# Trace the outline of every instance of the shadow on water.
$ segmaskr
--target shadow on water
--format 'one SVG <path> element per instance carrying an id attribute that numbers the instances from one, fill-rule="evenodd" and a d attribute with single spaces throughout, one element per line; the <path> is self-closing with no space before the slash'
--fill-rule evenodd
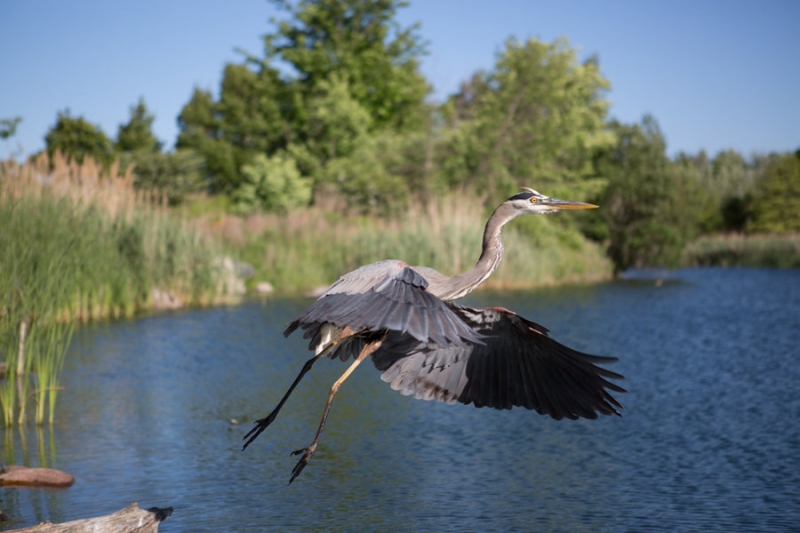
<path id="1" fill-rule="evenodd" d="M 234 307 L 188 311 L 87 327 L 76 332 L 66 363 L 55 427 L 40 436 L 6 431 L 3 460 L 58 467 L 76 476 L 76 485 L 64 491 L 2 490 L 0 504 L 18 528 L 45 519 L 61 521 L 113 512 L 137 500 L 142 507 L 174 506 L 175 512 L 160 528 L 166 531 L 791 531 L 800 520 L 800 372 L 795 361 L 800 335 L 800 271 L 693 269 L 674 272 L 659 283 L 645 276 L 605 284 L 514 292 L 480 292 L 465 301 L 470 305 L 503 305 L 547 326 L 555 338 L 579 350 L 620 357 L 613 369 L 625 375 L 624 416 L 588 421 L 555 421 L 525 410 L 495 411 L 412 400 L 388 389 L 368 362 L 358 369 L 339 392 L 316 457 L 293 485 L 285 486 L 296 460 L 289 452 L 307 445 L 313 436 L 330 385 L 346 367 L 339 361 L 322 360 L 300 385 L 275 423 L 244 453 L 241 440 L 253 421 L 271 411 L 308 356 L 301 335 L 283 339 L 282 327 L 309 302 L 302 300 L 273 300 Z"/>

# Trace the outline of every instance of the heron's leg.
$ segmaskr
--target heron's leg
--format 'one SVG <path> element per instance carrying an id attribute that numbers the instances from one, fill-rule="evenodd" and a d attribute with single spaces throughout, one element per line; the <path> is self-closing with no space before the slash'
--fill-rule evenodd
<path id="1" fill-rule="evenodd" d="M 254 427 L 242 438 L 247 440 L 241 449 L 244 450 L 271 424 L 286 401 L 306 373 L 310 370 L 313 365 L 325 352 L 321 352 L 310 359 L 305 363 L 299 374 L 294 381 L 279 403 L 271 413 L 265 417 L 256 421 Z"/>
<path id="2" fill-rule="evenodd" d="M 362 361 L 380 347 L 382 340 L 367 344 L 353 362 L 336 382 L 331 387 L 323 413 L 321 421 L 313 441 L 308 447 L 298 450 L 292 452 L 292 455 L 303 455 L 294 468 L 289 483 L 290 485 L 294 480 L 302 471 L 309 462 L 315 452 L 326 422 L 331 406 L 333 399 L 342 383 L 343 383 Z"/>

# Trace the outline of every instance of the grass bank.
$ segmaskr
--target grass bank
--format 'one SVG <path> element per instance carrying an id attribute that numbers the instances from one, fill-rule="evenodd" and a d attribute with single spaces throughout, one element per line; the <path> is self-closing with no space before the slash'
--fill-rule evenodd
<path id="1" fill-rule="evenodd" d="M 488 215 L 479 198 L 452 195 L 424 208 L 415 208 L 394 220 L 363 217 L 347 217 L 313 208 L 282 214 L 267 214 L 241 218 L 219 214 L 205 217 L 205 230 L 222 240 L 231 253 L 255 267 L 254 281 L 269 281 L 282 293 L 296 293 L 333 282 L 341 274 L 368 263 L 387 258 L 402 259 L 410 264 L 430 266 L 447 274 L 459 273 L 473 266 L 479 257 L 483 230 Z M 561 224 L 557 217 L 519 217 L 503 230 L 505 253 L 504 262 L 483 287 L 490 288 L 531 287 L 561 283 L 594 281 L 611 277 L 612 267 L 601 248 L 588 241 L 574 228 Z M 567 213 L 560 216 L 581 216 Z"/>
<path id="2" fill-rule="evenodd" d="M 800 268 L 800 233 L 776 235 L 762 234 L 745 235 L 739 234 L 705 236 L 692 243 L 684 250 L 682 262 L 687 266 L 731 266 L 754 267 L 783 268 Z"/>

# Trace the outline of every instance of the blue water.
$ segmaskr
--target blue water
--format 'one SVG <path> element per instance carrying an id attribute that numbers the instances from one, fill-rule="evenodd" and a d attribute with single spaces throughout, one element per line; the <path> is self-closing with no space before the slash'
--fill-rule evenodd
<path id="1" fill-rule="evenodd" d="M 59 491 L 0 489 L 0 508 L 13 519 L 2 528 L 23 527 L 44 520 L 62 521 L 110 513 L 136 500 L 141 507 L 174 507 L 174 514 L 159 527 L 162 532 L 277 531 L 741 531 L 798 531 L 800 514 L 800 270 L 692 269 L 670 273 L 661 283 L 648 276 L 597 285 L 499 293 L 481 292 L 466 301 L 471 305 L 504 305 L 550 328 L 554 337 L 577 349 L 621 358 L 613 369 L 625 375 L 624 416 L 587 421 L 555 421 L 525 410 L 497 411 L 413 400 L 390 390 L 370 363 L 362 365 L 339 391 L 317 455 L 293 485 L 286 485 L 296 460 L 288 452 L 306 446 L 313 437 L 329 386 L 346 367 L 339 361 L 322 360 L 303 381 L 278 418 L 246 452 L 241 452 L 242 436 L 275 405 L 309 355 L 300 334 L 284 340 L 281 328 L 309 302 L 302 300 L 259 300 L 235 307 L 194 310 L 85 327 L 77 331 L 66 362 L 55 428 L 5 431 L 3 463 L 53 466 L 76 476 L 75 486 Z"/>

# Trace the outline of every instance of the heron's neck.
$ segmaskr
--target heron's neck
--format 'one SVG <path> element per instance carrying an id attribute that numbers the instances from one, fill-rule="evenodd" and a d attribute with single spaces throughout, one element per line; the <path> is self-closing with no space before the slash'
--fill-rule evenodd
<path id="1" fill-rule="evenodd" d="M 475 266 L 467 272 L 454 276 L 448 280 L 447 287 L 440 299 L 447 300 L 452 300 L 460 298 L 471 292 L 486 280 L 497 268 L 502 260 L 503 252 L 503 246 L 501 240 L 501 231 L 503 226 L 518 215 L 511 207 L 502 203 L 494 212 L 487 222 L 484 232 L 481 255 Z"/>

